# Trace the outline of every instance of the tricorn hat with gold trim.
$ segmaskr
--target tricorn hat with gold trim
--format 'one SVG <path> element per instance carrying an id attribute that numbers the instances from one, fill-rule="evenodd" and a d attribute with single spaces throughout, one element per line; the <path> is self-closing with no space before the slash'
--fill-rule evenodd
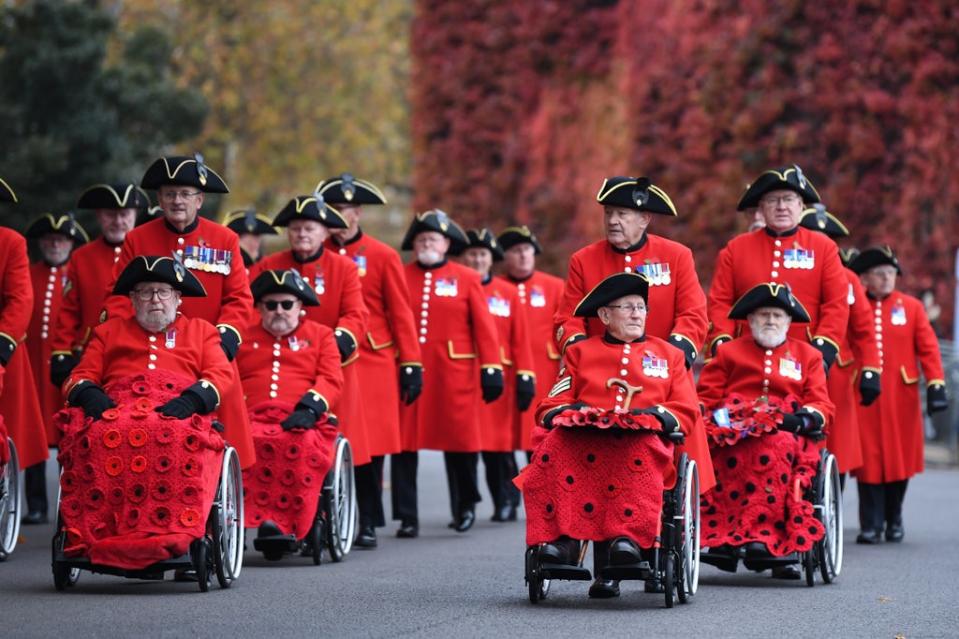
<path id="1" fill-rule="evenodd" d="M 155 282 L 168 284 L 178 291 L 185 297 L 206 297 L 206 292 L 200 281 L 178 260 L 171 257 L 141 255 L 136 257 L 128 263 L 119 276 L 112 292 L 116 295 L 128 295 L 139 282 Z"/>
<path id="2" fill-rule="evenodd" d="M 902 275 L 902 270 L 894 251 L 889 245 L 879 245 L 865 249 L 850 263 L 849 268 L 858 274 L 862 274 L 874 267 L 884 265 L 890 265 L 895 267 L 898 274 Z"/>
<path id="3" fill-rule="evenodd" d="M 140 187 L 131 183 L 116 183 L 114 184 L 96 184 L 86 189 L 80 196 L 77 203 L 77 208 L 88 209 L 122 209 L 133 208 L 145 210 L 149 208 L 151 203 L 148 194 Z"/>
<path id="4" fill-rule="evenodd" d="M 250 209 L 246 210 L 240 210 L 229 213 L 223 225 L 239 234 L 268 235 L 276 235 L 277 232 L 272 225 L 269 219 L 262 215 L 256 214 L 254 210 Z"/>
<path id="5" fill-rule="evenodd" d="M 320 194 L 297 196 L 290 200 L 284 208 L 277 214 L 272 223 L 273 226 L 282 227 L 289 226 L 291 221 L 299 219 L 316 221 L 331 229 L 339 229 L 348 228 L 348 224 L 338 211 L 326 203 Z"/>
<path id="6" fill-rule="evenodd" d="M 677 216 L 677 210 L 668 195 L 659 187 L 651 183 L 650 178 L 642 177 L 616 176 L 605 179 L 597 195 L 597 202 L 605 206 L 625 208 L 670 216 Z"/>
<path id="7" fill-rule="evenodd" d="M 465 248 L 478 248 L 490 250 L 494 262 L 502 261 L 504 255 L 495 237 L 489 229 L 485 228 L 479 229 L 471 229 L 467 230 L 467 236 L 469 240 L 469 246 Z"/>
<path id="8" fill-rule="evenodd" d="M 808 206 L 820 202 L 820 197 L 812 183 L 797 164 L 786 167 L 781 167 L 765 171 L 751 184 L 747 187 L 736 209 L 740 211 L 759 206 L 759 202 L 763 195 L 774 190 L 791 190 L 797 193 Z"/>
<path id="9" fill-rule="evenodd" d="M 11 202 L 15 203 L 18 201 L 16 196 L 12 188 L 0 177 L 0 202 Z"/>
<path id="10" fill-rule="evenodd" d="M 512 247 L 520 244 L 527 243 L 531 244 L 534 249 L 534 254 L 538 255 L 542 253 L 542 248 L 536 237 L 528 227 L 524 225 L 522 226 L 514 226 L 506 228 L 498 237 L 497 240 L 502 250 L 507 250 Z"/>
<path id="11" fill-rule="evenodd" d="M 432 209 L 416 215 L 403 239 L 401 246 L 401 250 L 412 250 L 414 238 L 421 232 L 437 232 L 451 240 L 450 253 L 456 255 L 469 246 L 469 238 L 460 226 L 453 221 L 445 212 L 439 209 Z"/>
<path id="12" fill-rule="evenodd" d="M 297 271 L 291 270 L 266 270 L 254 279 L 251 285 L 254 301 L 259 302 L 263 296 L 275 293 L 287 293 L 295 296 L 302 301 L 305 306 L 319 306 L 320 302 L 313 290 Z"/>
<path id="13" fill-rule="evenodd" d="M 811 208 L 804 209 L 800 219 L 799 226 L 815 231 L 821 232 L 834 239 L 849 236 L 849 232 L 842 222 L 832 214 L 827 211 L 825 206 L 820 203 L 818 203 Z"/>
<path id="14" fill-rule="evenodd" d="M 579 303 L 574 311 L 574 317 L 596 317 L 599 309 L 620 298 L 629 295 L 638 295 L 648 302 L 648 293 L 649 281 L 645 275 L 632 272 L 622 272 L 608 276 L 595 286 Z"/>
<path id="15" fill-rule="evenodd" d="M 59 216 L 55 216 L 50 213 L 45 213 L 35 220 L 27 229 L 25 233 L 25 237 L 35 239 L 51 233 L 61 234 L 74 241 L 76 247 L 89 241 L 89 236 L 76 220 L 72 212 Z"/>
<path id="16" fill-rule="evenodd" d="M 849 269 L 853 260 L 860 254 L 860 250 L 855 247 L 839 248 L 839 254 L 842 264 Z"/>
<path id="17" fill-rule="evenodd" d="M 332 204 L 363 205 L 383 205 L 388 202 L 380 189 L 370 182 L 356 178 L 351 173 L 344 173 L 338 176 L 324 180 L 317 185 L 316 191 L 323 195 L 325 202 Z"/>
<path id="18" fill-rule="evenodd" d="M 733 306 L 727 315 L 731 319 L 747 319 L 748 315 L 760 307 L 774 307 L 782 309 L 791 317 L 794 322 L 807 323 L 811 320 L 808 313 L 802 305 L 791 293 L 787 285 L 778 283 L 763 283 L 755 286 L 745 293 Z"/>
<path id="19" fill-rule="evenodd" d="M 229 189 L 223 179 L 211 169 L 205 165 L 202 155 L 198 153 L 192 157 L 184 156 L 172 156 L 159 158 L 147 169 L 141 181 L 141 187 L 148 189 L 156 189 L 164 185 L 177 185 L 194 187 L 206 193 L 229 193 Z"/>

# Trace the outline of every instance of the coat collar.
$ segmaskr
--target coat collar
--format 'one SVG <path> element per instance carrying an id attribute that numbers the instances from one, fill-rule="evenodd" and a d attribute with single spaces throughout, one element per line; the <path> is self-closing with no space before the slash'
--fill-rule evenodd
<path id="1" fill-rule="evenodd" d="M 639 250 L 644 247 L 647 242 L 648 233 L 644 232 L 642 238 L 636 243 L 624 249 L 618 248 L 607 242 L 611 250 L 616 253 L 622 254 L 626 254 L 634 252 Z"/>

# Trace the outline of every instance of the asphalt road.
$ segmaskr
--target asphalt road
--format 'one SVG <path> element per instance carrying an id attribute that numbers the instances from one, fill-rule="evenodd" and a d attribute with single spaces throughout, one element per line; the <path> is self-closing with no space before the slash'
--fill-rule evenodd
<path id="1" fill-rule="evenodd" d="M 480 505 L 480 522 L 465 536 L 447 530 L 448 510 L 441 456 L 423 453 L 420 469 L 422 531 L 419 540 L 393 538 L 394 525 L 381 530 L 379 550 L 352 552 L 343 563 L 313 566 L 309 559 L 289 557 L 279 563 L 267 563 L 250 549 L 242 575 L 231 589 L 198 593 L 195 584 L 138 581 L 84 573 L 76 587 L 62 594 L 54 591 L 50 569 L 51 526 L 22 528 L 23 542 L 0 568 L 0 637 L 264 637 L 338 636 L 379 637 L 413 636 L 506 637 L 606 636 L 815 637 L 959 637 L 955 576 L 959 574 L 957 490 L 959 471 L 932 470 L 914 480 L 906 500 L 904 544 L 867 547 L 854 545 L 856 504 L 854 484 L 846 494 L 847 540 L 844 571 L 836 584 L 811 588 L 797 582 L 784 583 L 750 573 L 727 574 L 704 565 L 699 593 L 690 604 L 665 610 L 662 595 L 643 594 L 641 583 L 624 583 L 623 596 L 616 600 L 590 601 L 583 581 L 555 583 L 547 601 L 535 607 L 528 602 L 523 577 L 524 525 L 489 523 L 489 499 Z"/>

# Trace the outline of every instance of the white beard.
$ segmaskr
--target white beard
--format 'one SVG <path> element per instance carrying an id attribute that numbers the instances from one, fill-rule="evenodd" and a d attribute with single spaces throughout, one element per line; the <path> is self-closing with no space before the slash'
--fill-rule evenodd
<path id="1" fill-rule="evenodd" d="M 429 266 L 437 263 L 441 261 L 443 257 L 440 253 L 434 250 L 426 250 L 417 253 L 416 258 L 419 263 L 425 266 Z"/>
<path id="2" fill-rule="evenodd" d="M 786 339 L 787 329 L 779 331 L 775 331 L 768 329 L 764 330 L 758 327 L 755 328 L 751 326 L 751 328 L 754 340 L 762 347 L 768 349 L 772 349 L 777 347 L 784 343 Z"/>

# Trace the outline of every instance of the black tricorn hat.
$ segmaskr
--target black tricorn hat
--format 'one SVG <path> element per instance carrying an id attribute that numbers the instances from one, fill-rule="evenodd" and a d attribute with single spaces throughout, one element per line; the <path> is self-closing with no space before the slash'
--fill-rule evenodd
<path id="1" fill-rule="evenodd" d="M 77 208 L 86 209 L 120 209 L 133 208 L 146 210 L 151 206 L 149 195 L 140 187 L 131 183 L 115 183 L 113 184 L 96 184 L 86 189 L 78 199 Z"/>
<path id="2" fill-rule="evenodd" d="M 0 202 L 11 202 L 15 203 L 18 201 L 16 196 L 12 188 L 0 177 Z"/>
<path id="3" fill-rule="evenodd" d="M 159 158 L 147 169 L 141 181 L 141 187 L 148 189 L 156 189 L 164 185 L 172 185 L 191 186 L 207 193 L 230 193 L 224 180 L 204 163 L 202 155 L 198 153 L 192 157 L 184 156 L 172 156 Z"/>
<path id="4" fill-rule="evenodd" d="M 645 177 L 616 176 L 605 179 L 597 195 L 597 202 L 606 206 L 625 208 L 670 216 L 677 216 L 676 208 L 666 192 Z"/>
<path id="5" fill-rule="evenodd" d="M 269 235 L 275 235 L 278 233 L 271 224 L 269 219 L 264 216 L 257 214 L 251 209 L 246 210 L 239 210 L 229 213 L 224 223 L 225 226 L 238 234 Z"/>
<path id="6" fill-rule="evenodd" d="M 303 279 L 297 271 L 291 270 L 266 270 L 256 277 L 250 285 L 255 302 L 259 302 L 263 296 L 275 293 L 287 293 L 295 296 L 302 301 L 305 306 L 319 306 L 320 303 L 315 293 L 308 283 Z"/>
<path id="7" fill-rule="evenodd" d="M 607 277 L 594 287 L 579 303 L 574 312 L 574 316 L 581 317 L 596 317 L 598 309 L 607 305 L 615 300 L 628 295 L 639 295 L 648 303 L 648 293 L 649 281 L 645 275 L 632 272 L 621 272 Z"/>
<path id="8" fill-rule="evenodd" d="M 38 238 L 50 233 L 59 233 L 74 241 L 75 245 L 79 246 L 89 241 L 89 236 L 76 220 L 72 212 L 57 217 L 50 213 L 45 213 L 35 220 L 27 229 L 24 235 L 28 238 Z"/>
<path id="9" fill-rule="evenodd" d="M 839 248 L 839 255 L 842 262 L 845 267 L 849 268 L 853 260 L 860 254 L 860 250 L 857 247 Z"/>
<path id="10" fill-rule="evenodd" d="M 331 229 L 337 229 L 348 228 L 348 224 L 336 209 L 325 203 L 324 198 L 319 194 L 297 196 L 290 200 L 274 219 L 272 225 L 278 227 L 284 227 L 289 226 L 290 222 L 297 219 L 311 220 L 316 221 Z"/>
<path id="11" fill-rule="evenodd" d="M 898 274 L 901 275 L 902 271 L 894 250 L 888 245 L 880 245 L 868 248 L 864 250 L 852 260 L 849 266 L 854 272 L 861 275 L 873 267 L 884 265 L 890 265 L 895 267 Z"/>
<path id="12" fill-rule="evenodd" d="M 791 293 L 787 285 L 776 283 L 763 283 L 755 286 L 745 293 L 733 306 L 727 315 L 731 319 L 747 319 L 748 315 L 760 307 L 775 307 L 780 308 L 790 315 L 794 322 L 807 323 L 811 320 L 808 313 L 802 305 Z"/>
<path id="13" fill-rule="evenodd" d="M 480 248 L 490 250 L 494 262 L 502 261 L 504 255 L 495 237 L 489 229 L 485 228 L 479 229 L 471 229 L 467 230 L 467 236 L 469 240 L 469 246 L 465 248 Z"/>
<path id="14" fill-rule="evenodd" d="M 522 226 L 514 226 L 506 228 L 498 237 L 497 240 L 502 250 L 507 250 L 516 245 L 524 243 L 528 243 L 532 245 L 534 249 L 534 254 L 538 255 L 542 253 L 542 248 L 536 237 L 528 227 L 524 225 Z"/>
<path id="15" fill-rule="evenodd" d="M 116 295 L 128 295 L 139 282 L 156 282 L 169 284 L 185 297 L 206 297 L 206 292 L 200 281 L 177 259 L 170 257 L 141 255 L 136 257 L 128 263 L 119 276 L 112 291 Z"/>
<path id="16" fill-rule="evenodd" d="M 826 210 L 825 206 L 818 203 L 811 208 L 804 209 L 800 219 L 799 226 L 815 231 L 821 232 L 834 239 L 849 236 L 849 231 L 840 220 Z"/>
<path id="17" fill-rule="evenodd" d="M 163 215 L 162 207 L 158 206 L 151 206 L 139 212 L 137 217 L 136 226 L 139 226 L 148 222 L 152 221 L 158 217 Z"/>
<path id="18" fill-rule="evenodd" d="M 786 167 L 781 167 L 765 171 L 751 184 L 747 187 L 739 202 L 737 209 L 741 211 L 760 206 L 759 202 L 763 195 L 773 190 L 791 190 L 799 194 L 805 204 L 814 204 L 820 202 L 820 197 L 814 186 L 797 164 Z"/>
<path id="19" fill-rule="evenodd" d="M 325 201 L 330 204 L 369 205 L 383 205 L 388 202 L 380 189 L 370 182 L 355 178 L 351 173 L 344 173 L 338 176 L 324 180 L 317 185 L 316 191 L 323 195 Z"/>
<path id="20" fill-rule="evenodd" d="M 432 209 L 416 215 L 403 239 L 401 246 L 401 250 L 412 250 L 414 237 L 419 233 L 432 231 L 439 233 L 451 240 L 450 252 L 456 255 L 469 246 L 469 238 L 460 226 L 453 221 L 445 212 L 439 209 Z"/>

